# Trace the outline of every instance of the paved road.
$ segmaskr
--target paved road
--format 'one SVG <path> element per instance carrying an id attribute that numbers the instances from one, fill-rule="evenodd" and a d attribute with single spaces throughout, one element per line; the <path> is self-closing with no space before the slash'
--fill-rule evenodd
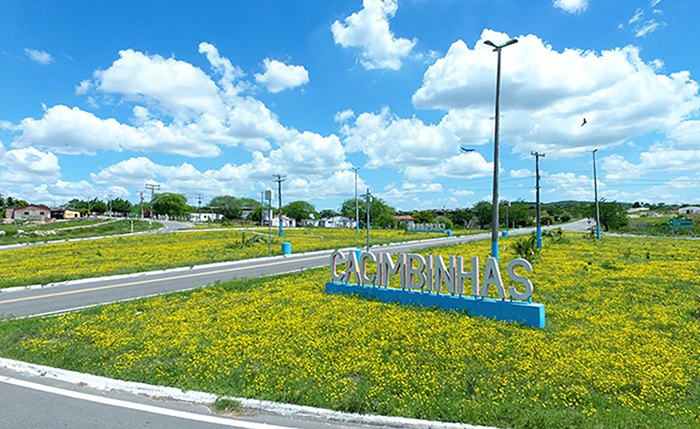
<path id="1" fill-rule="evenodd" d="M 236 278 L 269 276 L 328 265 L 331 250 L 302 254 L 231 262 L 162 271 L 142 273 L 136 275 L 89 279 L 68 282 L 47 287 L 22 288 L 0 291 L 0 317 L 8 318 L 55 314 L 108 303 L 196 288 Z M 372 251 L 394 253 L 411 251 L 417 249 L 488 239 L 490 235 L 486 233 L 471 235 L 449 238 L 448 237 L 373 247 Z M 565 226 L 573 230 L 585 228 L 588 223 L 580 221 Z M 532 228 L 511 230 L 511 235 L 520 235 L 530 233 Z"/>
<path id="2" fill-rule="evenodd" d="M 203 405 L 170 400 L 160 400 L 125 392 L 113 391 L 106 392 L 47 378 L 22 374 L 0 367 L 0 401 L 3 405 L 0 415 L 0 428 L 7 429 L 49 428 L 53 429 L 136 428 L 163 429 L 214 429 L 225 428 L 258 429 L 289 429 L 293 428 L 316 429 L 355 429 L 368 428 L 371 426 L 310 418 L 288 417 L 247 410 L 241 416 L 230 416 L 216 415 Z"/>

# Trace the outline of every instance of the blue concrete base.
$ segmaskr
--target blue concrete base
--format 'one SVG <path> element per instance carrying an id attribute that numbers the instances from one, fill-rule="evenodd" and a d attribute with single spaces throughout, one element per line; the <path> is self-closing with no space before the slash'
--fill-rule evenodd
<path id="1" fill-rule="evenodd" d="M 428 293 L 391 288 L 386 288 L 334 282 L 327 282 L 325 289 L 327 293 L 336 294 L 356 294 L 362 297 L 378 300 L 382 302 L 415 305 L 426 307 L 437 307 L 448 310 L 464 311 L 470 316 L 481 316 L 505 321 L 516 322 L 539 328 L 545 328 L 545 317 L 544 304 L 538 303 L 481 298 L 470 296 L 456 296 L 441 294 Z"/>
<path id="2" fill-rule="evenodd" d="M 502 237 L 508 237 L 509 235 L 509 231 L 502 231 L 501 233 Z"/>
<path id="3" fill-rule="evenodd" d="M 292 249 L 291 242 L 282 242 L 281 247 L 282 253 L 285 255 L 289 255 L 292 253 Z"/>

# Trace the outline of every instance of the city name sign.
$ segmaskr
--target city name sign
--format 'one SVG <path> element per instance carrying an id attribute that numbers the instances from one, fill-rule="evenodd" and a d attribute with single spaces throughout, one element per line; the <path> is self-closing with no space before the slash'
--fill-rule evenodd
<path id="1" fill-rule="evenodd" d="M 505 287 L 497 260 L 489 256 L 482 279 L 480 273 L 478 256 L 471 258 L 469 271 L 465 271 L 463 256 L 449 256 L 447 264 L 441 255 L 398 254 L 395 258 L 386 253 L 361 252 L 357 250 L 351 250 L 346 253 L 336 250 L 330 256 L 331 282 L 326 283 L 326 293 L 354 294 L 386 302 L 439 307 L 444 309 L 465 311 L 468 315 L 489 317 L 500 320 L 513 321 L 541 328 L 545 327 L 544 305 L 530 302 L 534 284 L 526 276 L 516 273 L 517 267 L 531 273 L 533 267 L 527 260 L 519 258 L 510 261 L 506 270 L 511 282 L 520 285 L 516 288 L 513 284 Z M 398 275 L 400 288 L 390 287 L 392 275 Z M 488 298 L 489 288 L 495 288 L 498 299 Z M 339 271 L 339 265 L 346 263 L 344 271 Z"/>

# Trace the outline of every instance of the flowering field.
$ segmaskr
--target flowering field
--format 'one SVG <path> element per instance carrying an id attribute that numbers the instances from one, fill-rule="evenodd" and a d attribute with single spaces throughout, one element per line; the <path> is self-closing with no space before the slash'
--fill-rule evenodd
<path id="1" fill-rule="evenodd" d="M 45 283 L 80 278 L 142 271 L 258 257 L 268 255 L 267 232 L 246 231 L 214 231 L 210 232 L 195 232 L 118 237 L 94 241 L 48 244 L 43 246 L 3 251 L 0 255 L 0 288 L 21 285 Z M 272 255 L 281 254 L 280 240 L 291 242 L 294 252 L 364 245 L 365 234 L 356 235 L 354 230 L 316 229 L 286 231 L 283 240 L 273 235 Z M 443 236 L 442 234 L 408 233 L 397 230 L 378 230 L 371 233 L 372 244 L 376 244 Z"/>
<path id="2" fill-rule="evenodd" d="M 599 243 L 582 236 L 571 236 L 546 246 L 530 277 L 535 285 L 534 301 L 546 304 L 547 328 L 542 330 L 439 310 L 385 304 L 349 296 L 325 295 L 323 285 L 330 277 L 326 269 L 268 279 L 237 281 L 199 290 L 119 304 L 53 318 L 6 322 L 0 325 L 0 355 L 120 378 L 239 396 L 259 398 L 345 410 L 519 428 L 660 428 L 697 427 L 700 423 L 700 243 L 666 239 L 651 240 L 607 237 Z M 486 256 L 490 243 L 480 242 L 440 249 L 439 253 Z M 511 260 L 513 239 L 503 240 L 502 261 Z"/>

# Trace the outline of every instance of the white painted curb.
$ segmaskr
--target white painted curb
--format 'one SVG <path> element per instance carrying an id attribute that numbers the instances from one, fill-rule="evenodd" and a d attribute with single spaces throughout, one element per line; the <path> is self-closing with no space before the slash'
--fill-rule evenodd
<path id="1" fill-rule="evenodd" d="M 0 367 L 22 374 L 30 376 L 43 377 L 86 387 L 102 391 L 122 391 L 137 395 L 142 395 L 157 399 L 172 400 L 208 405 L 213 404 L 219 396 L 210 393 L 194 391 L 183 391 L 176 388 L 151 385 L 143 383 L 118 380 L 105 377 L 71 371 L 13 360 L 0 357 Z M 333 421 L 396 428 L 427 429 L 498 429 L 493 427 L 471 425 L 467 424 L 441 422 L 399 417 L 370 415 L 340 412 L 327 409 L 243 398 L 229 397 L 223 398 L 237 400 L 244 408 L 291 417 L 299 417 L 314 418 Z"/>

